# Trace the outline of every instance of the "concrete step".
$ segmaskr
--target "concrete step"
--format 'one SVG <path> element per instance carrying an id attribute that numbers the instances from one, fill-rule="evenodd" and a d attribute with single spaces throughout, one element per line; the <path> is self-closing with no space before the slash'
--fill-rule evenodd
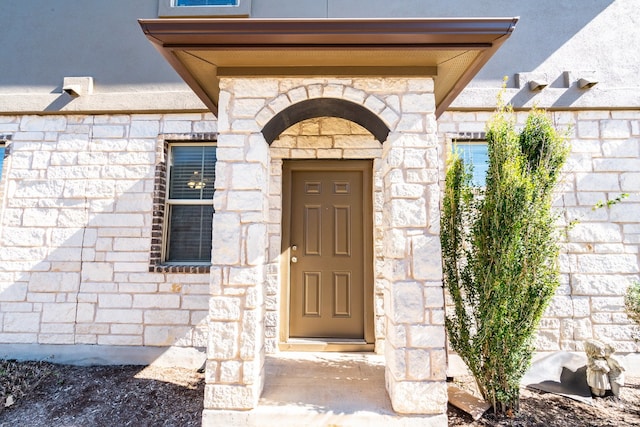
<path id="1" fill-rule="evenodd" d="M 257 408 L 250 411 L 227 411 L 205 410 L 203 414 L 203 427 L 221 427 L 249 426 L 272 427 L 363 427 L 408 427 L 413 426 L 442 427 L 447 425 L 446 414 L 434 416 L 413 416 L 401 415 L 394 412 L 386 391 L 384 373 L 384 357 L 373 353 L 338 353 L 283 352 L 267 357 L 265 363 L 265 385 Z"/>

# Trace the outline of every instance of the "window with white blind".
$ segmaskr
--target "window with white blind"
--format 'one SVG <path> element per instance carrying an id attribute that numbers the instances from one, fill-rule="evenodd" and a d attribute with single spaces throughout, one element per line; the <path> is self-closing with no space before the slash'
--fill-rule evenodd
<path id="1" fill-rule="evenodd" d="M 165 211 L 165 227 L 164 262 L 171 264 L 209 264 L 211 260 L 212 242 L 213 197 L 214 191 L 216 152 L 215 145 L 206 143 L 194 144 L 187 144 L 181 143 L 169 145 L 168 183 L 167 187 Z"/>

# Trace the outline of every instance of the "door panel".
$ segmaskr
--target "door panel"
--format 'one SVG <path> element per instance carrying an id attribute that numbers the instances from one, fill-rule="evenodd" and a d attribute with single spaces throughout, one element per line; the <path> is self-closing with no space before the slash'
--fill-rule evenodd
<path id="1" fill-rule="evenodd" d="M 365 225 L 363 220 L 364 212 L 364 173 L 360 170 L 292 170 L 291 175 L 290 253 L 292 261 L 290 265 L 290 300 L 289 337 L 310 338 L 340 338 L 363 339 L 365 334 L 364 303 L 365 290 L 364 257 Z"/>
<path id="2" fill-rule="evenodd" d="M 334 272 L 334 292 L 333 317 L 351 317 L 351 274 L 348 272 Z"/>
<path id="3" fill-rule="evenodd" d="M 322 206 L 308 205 L 304 207 L 304 247 L 305 249 L 304 254 L 308 256 L 316 255 L 321 256 L 322 214 Z"/>
<path id="4" fill-rule="evenodd" d="M 320 316 L 321 308 L 321 272 L 304 272 L 304 297 L 303 295 L 304 303 L 304 316 Z"/>
<path id="5" fill-rule="evenodd" d="M 334 243 L 335 245 L 334 252 L 336 255 L 351 256 L 351 221 L 352 219 L 350 206 L 336 206 L 334 212 L 335 216 L 334 221 L 335 227 L 333 231 L 334 233 Z"/>

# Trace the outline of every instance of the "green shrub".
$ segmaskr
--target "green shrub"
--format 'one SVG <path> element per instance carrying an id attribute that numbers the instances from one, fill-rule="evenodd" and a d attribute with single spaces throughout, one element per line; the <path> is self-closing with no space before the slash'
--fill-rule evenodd
<path id="1" fill-rule="evenodd" d="M 640 326 L 640 282 L 633 282 L 628 288 L 625 297 L 625 306 L 628 317 L 634 322 Z"/>
<path id="2" fill-rule="evenodd" d="M 531 361 L 534 334 L 544 310 L 559 284 L 559 276 L 557 264 L 558 248 L 554 214 L 552 210 L 552 192 L 569 151 L 566 139 L 557 132 L 544 112 L 533 109 L 522 132 L 516 132 L 512 110 L 499 103 L 497 112 L 488 125 L 487 136 L 489 164 L 485 188 L 475 188 L 471 185 L 469 169 L 455 153 L 448 166 L 441 224 L 441 239 L 444 263 L 444 280 L 454 305 L 453 312 L 447 315 L 446 326 L 451 346 L 463 359 L 474 376 L 482 395 L 493 407 L 495 412 L 504 414 L 519 410 L 519 383 Z"/>

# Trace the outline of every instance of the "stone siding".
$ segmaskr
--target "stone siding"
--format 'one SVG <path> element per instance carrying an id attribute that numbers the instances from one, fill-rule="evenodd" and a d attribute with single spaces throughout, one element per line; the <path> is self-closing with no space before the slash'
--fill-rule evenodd
<path id="1" fill-rule="evenodd" d="M 156 165 L 163 160 L 164 134 L 189 135 L 215 131 L 215 119 L 210 113 L 155 115 L 25 116 L 0 116 L 0 131 L 12 136 L 7 145 L 12 152 L 5 160 L 2 186 L 4 190 L 1 207 L 0 250 L 0 343 L 77 344 L 116 346 L 181 346 L 206 347 L 209 282 L 209 274 L 149 273 L 155 173 Z"/>
<path id="2" fill-rule="evenodd" d="M 204 411 L 248 409 L 255 407 L 264 381 L 264 354 L 277 348 L 280 327 L 281 253 L 282 159 L 374 159 L 374 242 L 376 305 L 376 348 L 385 354 L 387 387 L 394 409 L 403 413 L 441 414 L 446 410 L 444 315 L 439 238 L 439 192 L 443 161 L 435 132 L 435 103 L 432 79 L 330 78 L 224 78 L 220 83 L 218 155 L 213 241 L 227 243 L 222 251 L 213 251 L 209 347 Z M 276 115 L 296 103 L 320 98 L 337 98 L 360 105 L 381 119 L 391 131 L 383 145 L 344 120 L 306 120 L 287 130 L 270 147 L 260 131 Z"/>
<path id="3" fill-rule="evenodd" d="M 555 205 L 560 215 L 559 226 L 567 239 L 562 246 L 560 261 L 561 273 L 561 284 L 542 321 L 536 344 L 538 351 L 581 350 L 583 341 L 593 337 L 614 340 L 619 352 L 638 352 L 640 348 L 633 338 L 633 327 L 624 312 L 623 298 L 628 285 L 640 277 L 639 251 L 640 247 L 640 111 L 559 111 L 549 113 L 557 127 L 566 130 L 570 135 L 571 151 L 557 194 Z M 446 112 L 439 118 L 439 133 L 442 141 L 477 136 L 485 130 L 485 125 L 492 113 L 486 112 Z M 614 200 L 624 192 L 630 196 L 614 206 L 594 209 L 596 203 Z M 517 112 L 517 120 L 521 125 L 527 117 L 527 112 Z"/>
<path id="4" fill-rule="evenodd" d="M 0 211 L 0 344 L 208 347 L 206 409 L 248 409 L 256 405 L 264 379 L 264 354 L 276 352 L 281 332 L 282 166 L 285 159 L 373 159 L 374 259 L 374 304 L 376 352 L 385 353 L 387 389 L 398 412 L 439 414 L 446 410 L 444 306 L 439 238 L 439 211 L 447 143 L 456 138 L 480 137 L 491 112 L 445 112 L 439 120 L 437 135 L 431 79 L 255 79 L 222 79 L 219 121 L 209 114 L 0 116 L 0 130 L 10 152 L 4 163 Z M 538 351 L 581 350 L 583 339 L 597 337 L 615 340 L 620 352 L 639 351 L 623 308 L 623 296 L 628 284 L 640 278 L 640 111 L 585 111 L 551 113 L 559 127 L 569 129 L 572 150 L 555 204 L 561 214 L 559 225 L 566 236 L 561 257 L 562 283 L 543 320 L 537 342 Z M 158 171 L 163 171 L 167 140 L 210 140 L 219 126 L 212 265 L 208 273 L 167 269 L 157 265 L 158 219 Z M 382 145 L 366 129 L 340 118 L 310 118 L 288 128 L 269 147 L 260 131 L 273 116 L 298 102 L 322 97 L 339 98 L 361 105 L 382 119 L 391 131 Z M 616 199 L 623 192 L 631 195 L 614 206 L 593 210 L 594 204 Z M 521 124 L 527 113 L 517 113 Z"/>

